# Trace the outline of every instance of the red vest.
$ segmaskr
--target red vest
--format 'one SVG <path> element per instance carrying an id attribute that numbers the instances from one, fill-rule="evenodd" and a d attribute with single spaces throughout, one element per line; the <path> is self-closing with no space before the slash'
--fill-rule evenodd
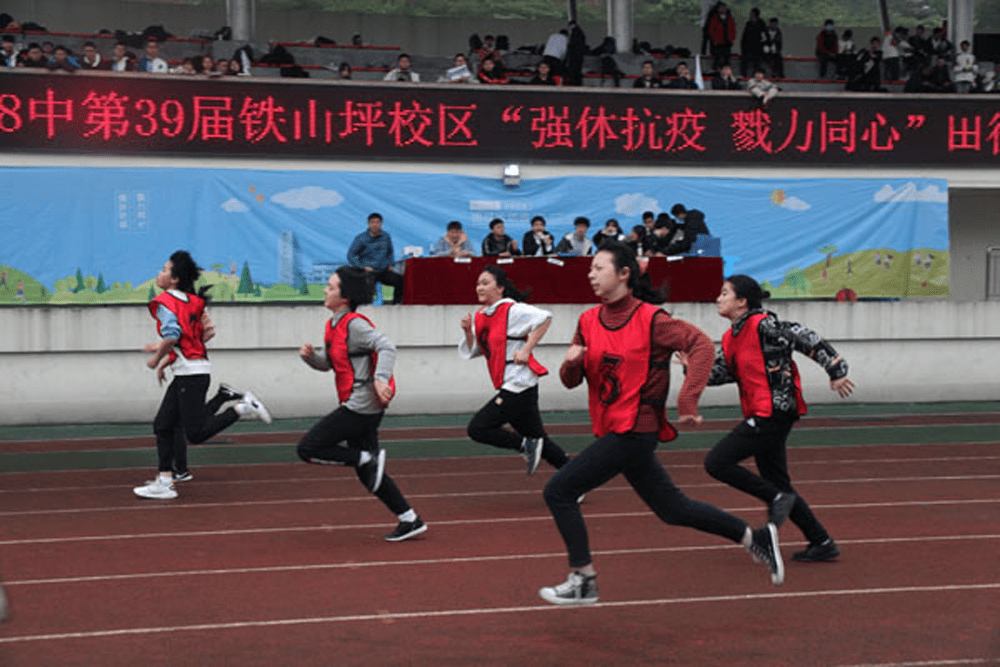
<path id="1" fill-rule="evenodd" d="M 768 417 L 772 415 L 772 394 L 758 330 L 759 323 L 768 315 L 761 313 L 749 317 L 737 336 L 733 336 L 732 327 L 724 333 L 722 339 L 722 347 L 725 360 L 730 371 L 737 379 L 742 409 L 745 417 L 757 416 Z M 807 407 L 802 394 L 800 377 L 796 364 L 792 360 L 791 365 L 799 414 L 805 414 Z"/>
<path id="2" fill-rule="evenodd" d="M 584 368 L 588 383 L 589 411 L 595 436 L 601 437 L 609 433 L 624 433 L 633 430 L 638 416 L 642 388 L 648 379 L 652 353 L 653 319 L 660 309 L 648 303 L 642 303 L 622 327 L 610 331 L 599 319 L 600 306 L 587 310 L 580 316 L 579 329 L 585 347 Z M 658 436 L 660 441 L 669 441 L 677 438 L 677 431 L 667 422 L 665 402 L 654 407 L 659 427 Z"/>
<path id="3" fill-rule="evenodd" d="M 352 392 L 355 380 L 354 372 L 347 346 L 348 323 L 355 318 L 361 318 L 374 328 L 373 323 L 364 315 L 354 312 L 348 312 L 333 326 L 332 318 L 327 322 L 325 334 L 326 354 L 333 368 L 339 403 L 344 403 L 349 399 Z M 373 376 L 377 365 L 378 357 L 377 352 L 363 353 L 370 355 L 371 372 Z M 389 382 L 390 387 L 395 391 L 396 384 L 393 375 Z"/>
<path id="4" fill-rule="evenodd" d="M 188 301 L 183 301 L 165 290 L 149 302 L 148 306 L 151 314 L 157 323 L 157 333 L 162 336 L 161 329 L 162 324 L 157 317 L 157 311 L 161 305 L 165 307 L 177 317 L 181 330 L 181 334 L 178 344 L 184 357 L 188 359 L 208 359 L 207 352 L 202 338 L 204 331 L 202 317 L 205 307 L 205 301 L 199 296 L 187 293 Z M 172 349 L 169 355 L 168 365 L 173 363 L 177 357 L 176 352 Z"/>
<path id="5" fill-rule="evenodd" d="M 500 388 L 503 384 L 505 367 L 508 362 L 506 358 L 508 335 L 508 314 L 512 303 L 508 302 L 499 305 L 494 311 L 492 315 L 487 315 L 484 309 L 480 309 L 475 316 L 475 327 L 477 343 L 487 363 L 490 376 L 496 389 Z M 548 373 L 547 369 L 536 360 L 533 355 L 529 355 L 527 366 L 540 377 Z"/>

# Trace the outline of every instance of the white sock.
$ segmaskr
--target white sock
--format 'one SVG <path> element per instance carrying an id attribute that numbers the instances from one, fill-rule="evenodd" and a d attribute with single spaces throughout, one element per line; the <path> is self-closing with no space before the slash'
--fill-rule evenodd
<path id="1" fill-rule="evenodd" d="M 359 466 L 364 465 L 371 461 L 373 457 L 371 453 L 367 451 L 361 451 L 359 458 Z"/>
<path id="2" fill-rule="evenodd" d="M 173 474 L 170 472 L 159 472 L 159 479 L 160 483 L 167 486 L 172 485 L 173 481 Z"/>
<path id="3" fill-rule="evenodd" d="M 749 547 L 752 542 L 752 530 L 748 525 L 743 536 L 741 543 L 744 547 Z"/>
<path id="4" fill-rule="evenodd" d="M 241 401 L 234 406 L 233 407 L 237 414 L 241 416 L 245 416 L 249 408 L 247 404 Z"/>
<path id="5" fill-rule="evenodd" d="M 417 516 L 414 510 L 411 509 L 397 516 L 401 522 L 412 522 L 416 520 Z"/>

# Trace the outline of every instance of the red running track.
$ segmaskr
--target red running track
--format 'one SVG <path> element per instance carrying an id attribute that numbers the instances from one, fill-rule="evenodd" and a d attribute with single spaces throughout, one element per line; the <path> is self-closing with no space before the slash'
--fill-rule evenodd
<path id="1" fill-rule="evenodd" d="M 201 467 L 176 502 L 141 501 L 130 493 L 144 471 L 86 471 L 3 475 L 0 493 L 0 557 L 13 615 L 0 629 L 0 665 L 595 665 L 622 664 L 730 665 L 1000 664 L 1000 452 L 995 443 L 794 449 L 789 453 L 798 487 L 845 552 L 838 563 L 804 565 L 789 561 L 791 552 L 802 546 L 801 536 L 790 523 L 781 530 L 788 582 L 777 588 L 741 548 L 692 530 L 662 525 L 620 479 L 589 495 L 585 506 L 603 602 L 592 609 L 562 609 L 542 603 L 535 591 L 565 579 L 565 552 L 539 494 L 550 470 L 526 478 L 519 457 L 390 461 L 389 471 L 431 527 L 423 537 L 393 545 L 380 539 L 396 520 L 361 488 L 350 470 L 303 465 Z M 761 504 L 708 478 L 700 467 L 701 452 L 668 452 L 660 455 L 677 483 L 693 497 L 715 503 L 757 524 L 765 517 Z"/>

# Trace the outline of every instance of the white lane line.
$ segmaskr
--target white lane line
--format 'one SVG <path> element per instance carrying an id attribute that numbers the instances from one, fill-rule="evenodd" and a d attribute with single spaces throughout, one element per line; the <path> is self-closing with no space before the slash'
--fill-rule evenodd
<path id="1" fill-rule="evenodd" d="M 914 464 L 958 462 L 965 463 L 977 463 L 1000 460 L 1000 455 L 975 456 L 922 457 L 910 458 L 848 459 L 827 459 L 804 461 L 791 460 L 792 467 L 844 465 L 863 464 Z M 209 483 L 214 486 L 233 485 L 259 485 L 264 484 L 356 482 L 356 477 L 344 475 L 329 477 L 265 477 L 253 479 L 212 479 Z M 392 473 L 393 479 L 421 479 L 454 478 L 481 476 L 497 477 L 502 476 L 523 476 L 523 470 L 519 467 L 515 470 L 484 470 L 459 472 L 407 473 Z M 35 494 L 49 492 L 85 491 L 123 488 L 123 484 L 97 484 L 91 485 L 36 487 L 17 489 L 0 489 L 0 494 Z M 703 469 L 703 463 L 689 464 L 669 463 L 670 469 Z M 836 480 L 796 480 L 796 484 L 830 482 Z M 222 467 L 214 465 L 198 466 L 199 469 Z M 108 472 L 104 470 L 83 470 L 79 472 Z M 263 465 L 299 465 L 297 464 L 258 464 Z"/>
<path id="2" fill-rule="evenodd" d="M 347 569 L 450 565 L 462 563 L 485 563 L 498 561 L 565 558 L 565 552 L 550 552 L 422 559 L 373 561 L 352 561 L 308 564 L 190 570 L 165 572 L 161 571 L 121 574 L 94 575 L 40 579 L 10 580 L 3 582 L 8 587 L 84 583 L 144 579 L 153 579 L 288 572 L 302 572 Z M 840 545 L 866 545 L 943 542 L 1000 540 L 1000 534 L 983 534 L 981 535 L 921 536 L 867 539 L 837 540 Z M 741 545 L 725 544 L 702 545 L 599 550 L 593 552 L 595 556 L 609 557 L 613 556 L 693 552 L 742 549 Z M 784 546 L 791 547 L 804 546 L 805 541 L 783 541 Z"/>
<path id="3" fill-rule="evenodd" d="M 14 539 L 0 541 L 0 546 L 8 546 L 143 539 L 195 537 L 213 537 L 218 536 L 343 530 L 382 529 L 392 525 L 384 523 L 367 523 L 363 524 L 327 524 L 304 526 L 290 526 L 217 530 L 141 533 Z M 816 509 L 859 509 L 944 506 L 961 505 L 966 506 L 1000 504 L 1000 498 L 988 499 L 963 499 L 947 500 L 815 505 L 810 506 Z M 444 520 L 433 520 L 434 525 L 457 525 L 552 521 L 550 514 L 524 517 L 503 517 Z M 648 517 L 653 516 L 649 510 L 632 512 L 585 513 L 588 520 L 615 518 Z M 749 507 L 727 507 L 722 509 L 731 513 L 760 511 L 761 505 Z"/>
<path id="4" fill-rule="evenodd" d="M 1 511 L 0 516 L 11 518 L 50 515 L 67 515 L 106 512 L 165 511 L 173 509 L 195 509 L 237 507 L 270 506 L 300 504 L 357 502 L 370 499 L 367 495 L 309 498 L 289 498 L 255 501 L 197 502 L 191 503 L 136 500 L 128 505 L 21 510 Z M 958 481 L 979 481 L 1000 479 L 999 475 L 962 475 L 854 478 L 806 480 L 796 480 L 796 486 L 819 484 L 871 484 Z M 517 495 L 539 495 L 540 489 L 507 490 L 430 493 L 408 493 L 407 497 L 413 499 L 440 499 L 473 497 L 478 498 Z M 684 490 L 710 488 L 720 488 L 720 483 L 712 481 L 703 483 L 681 484 Z M 598 488 L 602 492 L 632 490 L 629 486 L 618 483 Z"/>
<path id="5" fill-rule="evenodd" d="M 840 665 L 836 667 L 941 667 L 971 665 L 995 665 L 1000 664 L 1000 658 L 958 658 L 954 659 L 927 660 L 887 663 L 866 663 L 847 665 Z"/>
<path id="6" fill-rule="evenodd" d="M 554 605 L 540 605 L 416 611 L 412 612 L 383 612 L 372 614 L 292 618 L 250 621 L 239 621 L 156 627 L 144 627 L 0 637 L 0 644 L 4 644 L 176 633 L 326 624 L 341 624 L 376 621 L 384 622 L 438 618 L 562 611 L 568 613 L 625 608 L 764 601 L 775 600 L 884 595 L 909 595 L 989 590 L 1000 589 L 1000 581 L 990 583 L 821 590 L 809 591 L 785 591 L 781 592 L 613 601 L 601 602 L 594 605 L 568 609 Z"/>

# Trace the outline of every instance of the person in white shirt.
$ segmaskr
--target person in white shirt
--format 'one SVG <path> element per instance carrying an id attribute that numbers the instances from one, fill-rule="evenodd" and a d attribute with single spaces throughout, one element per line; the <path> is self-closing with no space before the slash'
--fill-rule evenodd
<path id="1" fill-rule="evenodd" d="M 390 81 L 419 82 L 420 78 L 419 74 L 411 70 L 411 59 L 409 55 L 404 53 L 399 56 L 397 60 L 397 67 L 389 71 L 383 79 L 385 81 Z"/>
<path id="2" fill-rule="evenodd" d="M 564 29 L 550 35 L 547 40 L 543 50 L 543 60 L 549 63 L 554 75 L 561 75 L 563 71 L 563 64 L 567 53 L 569 42 L 568 30 Z"/>
<path id="3" fill-rule="evenodd" d="M 970 93 L 974 87 L 978 73 L 978 65 L 975 57 L 970 50 L 971 46 L 969 40 L 963 40 L 960 44 L 960 51 L 956 56 L 953 68 L 953 79 L 957 93 Z"/>
<path id="4" fill-rule="evenodd" d="M 150 73 L 169 73 L 169 67 L 168 62 L 159 56 L 159 43 L 155 40 L 150 39 L 146 42 L 145 51 L 147 56 L 139 60 L 138 71 Z"/>

